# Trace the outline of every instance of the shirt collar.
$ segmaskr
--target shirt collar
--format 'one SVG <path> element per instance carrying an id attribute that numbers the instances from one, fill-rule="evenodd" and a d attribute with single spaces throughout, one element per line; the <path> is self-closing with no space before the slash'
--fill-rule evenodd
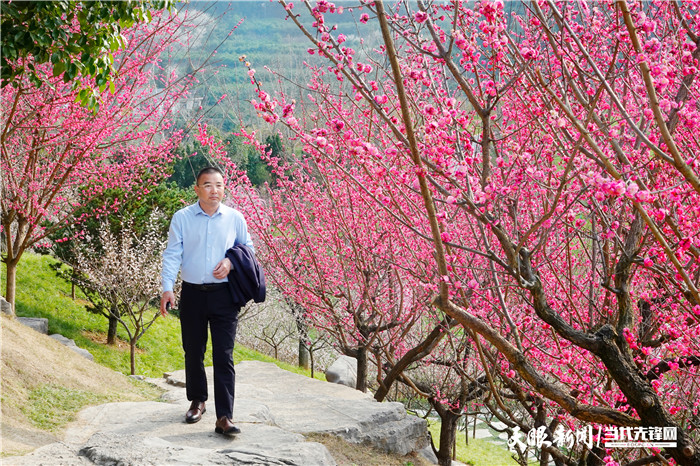
<path id="1" fill-rule="evenodd" d="M 200 204 L 198 200 L 195 204 L 195 213 L 196 215 L 201 214 L 207 216 L 209 215 L 202 209 Z M 220 214 L 221 214 L 221 204 L 220 202 L 219 206 L 212 216 L 211 215 L 212 218 Z"/>

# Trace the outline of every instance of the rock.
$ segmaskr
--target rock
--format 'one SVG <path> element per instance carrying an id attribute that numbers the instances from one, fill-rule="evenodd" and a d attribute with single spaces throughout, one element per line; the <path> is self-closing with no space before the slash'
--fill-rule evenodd
<path id="1" fill-rule="evenodd" d="M 163 377 L 167 383 L 176 386 L 181 387 L 185 387 L 186 385 L 184 380 L 179 380 L 175 378 L 173 378 L 171 373 L 167 372 L 165 373 L 164 373 Z"/>
<path id="2" fill-rule="evenodd" d="M 62 344 L 66 346 L 76 346 L 75 341 L 64 336 L 60 334 L 51 334 L 50 337 Z"/>
<path id="3" fill-rule="evenodd" d="M 376 402 L 369 394 L 341 385 L 327 383 L 285 371 L 274 365 L 252 361 L 244 361 L 236 365 L 237 377 L 236 397 L 255 399 L 265 404 L 272 414 L 275 424 L 287 430 L 304 434 L 315 433 L 326 433 L 338 436 L 352 443 L 369 444 L 385 452 L 403 455 L 420 450 L 429 445 L 426 420 L 413 416 L 409 416 L 401 403 Z"/>
<path id="4" fill-rule="evenodd" d="M 94 359 L 93 355 L 88 351 L 82 348 L 78 347 L 75 343 L 75 341 L 64 336 L 59 334 L 53 334 L 49 336 L 87 359 L 93 361 Z"/>
<path id="5" fill-rule="evenodd" d="M 259 403 L 240 400 L 234 414 L 235 420 L 243 432 L 232 439 L 214 433 L 215 413 L 208 410 L 198 424 L 186 424 L 183 417 L 189 403 L 184 397 L 176 403 L 144 402 L 113 403 L 85 409 L 79 415 L 79 423 L 67 432 L 65 438 L 80 446 L 79 453 L 97 464 L 123 464 L 156 465 L 167 464 L 190 465 L 200 464 L 319 465 L 335 465 L 334 461 L 324 446 L 314 442 L 306 442 L 302 435 L 286 431 L 273 425 L 270 413 L 266 406 Z"/>
<path id="6" fill-rule="evenodd" d="M 194 439 L 184 443 L 182 438 L 176 438 L 172 441 L 162 438 L 144 437 L 138 434 L 110 434 L 100 433 L 93 435 L 79 453 L 96 464 L 105 465 L 119 464 L 150 465 L 172 464 L 183 465 L 292 465 L 334 465 L 335 461 L 323 445 L 312 442 L 305 442 L 302 436 L 288 433 L 272 426 L 258 425 L 247 429 L 247 435 L 251 436 L 251 441 L 244 443 L 224 438 L 211 432 L 203 444 Z M 245 435 L 241 433 L 238 437 Z"/>
<path id="7" fill-rule="evenodd" d="M 75 346 L 71 347 L 68 347 L 71 349 L 82 356 L 91 361 L 94 361 L 94 356 L 88 351 L 82 348 Z"/>
<path id="8" fill-rule="evenodd" d="M 427 445 L 427 446 L 420 450 L 418 452 L 419 455 L 424 458 L 428 461 L 433 464 L 438 464 L 438 459 L 434 451 L 433 450 L 432 445 Z M 455 465 L 455 460 L 452 461 L 453 466 Z"/>
<path id="9" fill-rule="evenodd" d="M 95 466 L 91 461 L 84 457 L 79 456 L 76 447 L 62 442 L 57 442 L 38 448 L 28 455 L 22 456 L 7 457 L 3 458 L 3 464 L 15 466 L 51 466 L 55 465 L 68 466 Z"/>
<path id="10" fill-rule="evenodd" d="M 48 334 L 48 319 L 44 318 L 20 317 L 16 319 L 23 324 L 43 334 Z"/>
<path id="11" fill-rule="evenodd" d="M 12 306 L 4 297 L 0 296 L 0 312 L 10 315 L 14 315 L 13 308 Z"/>
<path id="12" fill-rule="evenodd" d="M 351 388 L 356 388 L 357 372 L 357 359 L 348 356 L 342 355 L 325 371 L 325 375 L 328 382 L 345 385 Z"/>
<path id="13" fill-rule="evenodd" d="M 334 434 L 352 443 L 372 445 L 382 451 L 404 455 L 420 450 L 428 444 L 425 421 L 419 418 L 407 415 L 403 404 L 396 402 L 388 402 L 372 404 L 365 404 L 353 402 L 337 403 L 334 408 L 344 413 L 350 413 L 354 419 L 354 424 L 341 417 L 337 419 L 341 425 L 334 427 L 327 427 L 323 430 L 314 427 L 311 431 Z"/>

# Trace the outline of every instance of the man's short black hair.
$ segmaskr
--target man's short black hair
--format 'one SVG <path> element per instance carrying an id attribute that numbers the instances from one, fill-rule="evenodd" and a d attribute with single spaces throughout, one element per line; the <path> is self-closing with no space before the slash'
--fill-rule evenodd
<path id="1" fill-rule="evenodd" d="M 196 177 L 196 184 L 198 185 L 200 177 L 207 174 L 211 174 L 216 173 L 220 174 L 223 179 L 224 175 L 223 173 L 219 168 L 212 166 L 208 166 L 200 170 Z"/>

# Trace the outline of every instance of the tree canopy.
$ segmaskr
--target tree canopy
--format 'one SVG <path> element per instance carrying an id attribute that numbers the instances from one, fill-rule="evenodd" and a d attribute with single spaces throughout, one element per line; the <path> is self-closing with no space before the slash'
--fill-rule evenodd
<path id="1" fill-rule="evenodd" d="M 58 0 L 54 1 L 3 1 L 0 6 L 2 15 L 1 56 L 1 74 L 2 88 L 9 84 L 17 85 L 19 77 L 26 74 L 30 81 L 39 86 L 46 79 L 42 72 L 36 69 L 36 65 L 50 63 L 53 76 L 61 76 L 64 82 L 70 82 L 79 76 L 91 76 L 102 90 L 113 78 L 113 53 L 127 44 L 122 32 L 139 22 L 147 22 L 152 19 L 151 10 L 171 9 L 173 0 L 123 1 L 80 1 Z"/>

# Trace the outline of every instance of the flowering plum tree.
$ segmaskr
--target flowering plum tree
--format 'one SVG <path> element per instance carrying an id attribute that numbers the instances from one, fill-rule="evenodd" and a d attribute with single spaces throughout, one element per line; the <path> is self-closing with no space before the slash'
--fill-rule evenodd
<path id="1" fill-rule="evenodd" d="M 455 385 L 445 374 L 455 370 L 450 366 L 476 366 L 464 358 L 457 360 L 452 347 L 439 344 L 457 322 L 448 317 L 440 320 L 430 306 L 431 290 L 419 281 L 428 275 L 431 252 L 428 244 L 400 231 L 407 227 L 386 216 L 386 211 L 374 209 L 356 188 L 356 184 L 323 160 L 310 158 L 293 166 L 283 163 L 284 155 L 275 157 L 250 134 L 251 144 L 256 145 L 273 167 L 276 181 L 273 189 L 266 193 L 265 209 L 256 208 L 249 202 L 257 196 L 247 189 L 235 205 L 247 212 L 248 223 L 262 245 L 258 252 L 269 279 L 299 308 L 304 310 L 304 319 L 329 336 L 337 350 L 357 359 L 357 390 L 367 391 L 371 381 L 370 366 L 379 369 L 375 376 L 375 399 L 383 401 L 396 381 L 429 398 L 444 419 L 437 456 L 447 462 L 451 461 L 457 422 L 463 414 L 460 409 L 442 408 L 447 393 L 456 392 L 452 405 L 459 406 L 467 391 L 469 383 Z M 439 347 L 440 363 L 421 363 Z M 418 364 L 423 368 L 415 379 L 405 370 Z M 363 176 L 363 172 L 348 164 L 347 170 L 357 176 Z M 432 374 L 434 378 L 426 381 L 426 374 Z M 465 340 L 457 346 L 469 345 Z"/>
<path id="2" fill-rule="evenodd" d="M 91 108 L 83 107 L 77 100 L 79 91 L 59 75 L 54 77 L 49 66 L 35 64 L 34 69 L 43 76 L 44 85 L 38 87 L 23 74 L 17 75 L 13 85 L 2 87 L 2 131 L 0 138 L 2 181 L 2 222 L 4 249 L 3 261 L 7 263 L 7 282 L 6 299 L 14 304 L 16 267 L 26 249 L 43 243 L 50 233 L 70 222 L 80 221 L 74 214 L 83 202 L 96 198 L 108 189 L 117 188 L 124 192 L 145 192 L 163 177 L 165 168 L 180 137 L 180 133 L 172 130 L 168 117 L 178 99 L 184 97 L 194 76 L 180 77 L 162 68 L 164 55 L 180 34 L 182 17 L 155 15 L 154 21 L 136 26 L 125 32 L 126 46 L 113 52 L 115 76 L 109 87 L 99 92 L 99 98 Z M 14 66 L 24 66 L 33 62 L 30 56 L 18 59 Z M 83 85 L 99 89 L 93 78 L 83 77 Z M 104 206 L 106 211 L 117 206 Z"/>
<path id="3" fill-rule="evenodd" d="M 421 288 L 412 284 L 412 272 L 406 266 L 415 266 L 415 261 L 404 262 L 402 258 L 396 257 L 392 242 L 400 233 L 391 230 L 402 226 L 364 213 L 370 206 L 364 198 L 347 192 L 355 187 L 336 173 L 323 172 L 324 166 L 309 160 L 292 172 L 278 158 L 274 160 L 277 189 L 270 191 L 266 209 L 248 212 L 249 222 L 265 247 L 262 251 L 263 261 L 270 277 L 292 302 L 304 308 L 316 327 L 330 334 L 340 351 L 358 360 L 357 390 L 367 391 L 368 355 L 408 330 L 421 314 L 414 306 L 424 306 L 428 296 L 420 296 Z"/>
<path id="4" fill-rule="evenodd" d="M 562 451 L 555 445 L 540 442 L 542 458 L 575 465 L 578 455 L 590 464 L 629 461 L 645 465 L 659 460 L 692 465 L 700 463 L 698 382 L 700 321 L 698 211 L 700 188 L 698 168 L 700 113 L 696 82 L 700 56 L 700 13 L 697 2 L 531 2 L 507 16 L 501 1 L 400 4 L 388 12 L 382 2 L 362 1 L 360 22 L 375 21 L 382 31 L 383 45 L 351 47 L 349 37 L 333 25 L 332 15 L 351 9 L 324 1 L 304 4 L 313 19 L 307 26 L 292 3 L 280 2 L 312 44 L 310 52 L 324 59 L 324 66 L 310 67 L 309 98 L 292 106 L 287 97 L 260 89 L 253 104 L 268 123 L 286 126 L 320 174 L 347 189 L 317 191 L 322 216 L 297 189 L 282 184 L 289 214 L 283 221 L 300 223 L 294 235 L 317 232 L 298 253 L 300 266 L 284 272 L 309 294 L 310 269 L 329 264 L 328 250 L 337 255 L 338 240 L 326 226 L 353 211 L 355 218 L 381 220 L 375 224 L 357 224 L 357 237 L 376 229 L 392 254 L 383 253 L 376 270 L 411 270 L 417 276 L 410 293 L 432 292 L 432 304 L 457 322 L 492 357 L 482 360 L 490 394 L 487 404 L 513 430 L 542 429 L 551 436 L 557 426 L 575 430 L 588 425 L 673 428 L 678 436 L 667 448 L 607 449 L 603 441 Z M 315 299 L 334 301 L 330 288 Z"/>

